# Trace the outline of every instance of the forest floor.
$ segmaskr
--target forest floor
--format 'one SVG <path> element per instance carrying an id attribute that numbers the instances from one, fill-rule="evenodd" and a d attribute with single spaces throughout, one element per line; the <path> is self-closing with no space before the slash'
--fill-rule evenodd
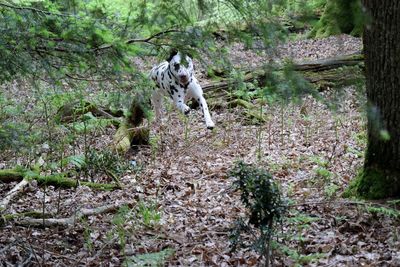
<path id="1" fill-rule="evenodd" d="M 300 104 L 276 104 L 263 107 L 267 122 L 255 126 L 245 118 L 243 108 L 212 109 L 212 115 L 217 127 L 212 131 L 206 130 L 199 111 L 191 113 L 186 123 L 176 111 L 166 113 L 161 127 L 151 124 L 153 145 L 132 150 L 123 159 L 136 166 L 119 178 L 124 189 L 109 191 L 98 191 L 82 185 L 75 189 L 58 189 L 51 186 L 42 187 L 33 182 L 2 214 L 36 210 L 51 214 L 58 219 L 77 215 L 81 210 L 109 205 L 127 204 L 129 208 L 122 208 L 116 213 L 103 213 L 78 220 L 71 226 L 36 227 L 23 225 L 17 220 L 8 221 L 0 229 L 0 261 L 4 267 L 19 263 L 23 266 L 121 266 L 126 259 L 131 260 L 131 266 L 140 266 L 150 262 L 173 266 L 257 266 L 262 264 L 262 257 L 247 247 L 234 252 L 230 251 L 229 234 L 235 220 L 246 215 L 246 211 L 232 185 L 232 179 L 228 174 L 238 160 L 256 164 L 268 170 L 280 185 L 285 199 L 291 204 L 281 224 L 277 226 L 277 247 L 274 251 L 272 259 L 275 266 L 400 266 L 399 218 L 383 203 L 344 199 L 340 196 L 362 166 L 366 140 L 366 120 L 363 108 L 365 100 L 356 87 L 346 87 L 339 90 L 327 90 L 321 94 L 326 101 L 337 101 L 337 110 L 328 109 L 323 102 L 306 96 Z M 361 40 L 344 35 L 320 40 L 304 40 L 287 43 L 278 49 L 278 57 L 290 57 L 295 60 L 324 58 L 357 52 L 361 49 Z M 253 66 L 264 60 L 262 56 L 250 53 L 238 45 L 232 51 L 232 61 L 239 65 L 243 63 Z M 99 150 L 108 148 L 116 129 L 109 127 L 90 136 L 89 145 Z M 0 184 L 1 200 L 16 183 Z M 11 166 L 18 159 L 4 159 L 0 158 L 0 168 Z M 108 182 L 106 176 L 98 175 L 96 181 Z M 207 83 L 200 68 L 198 74 L 203 83 Z"/>

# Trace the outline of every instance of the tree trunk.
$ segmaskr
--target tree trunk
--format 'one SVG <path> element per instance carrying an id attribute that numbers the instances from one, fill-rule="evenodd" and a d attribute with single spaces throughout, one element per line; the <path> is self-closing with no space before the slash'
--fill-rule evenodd
<path id="1" fill-rule="evenodd" d="M 357 186 L 357 192 L 361 195 L 368 198 L 380 198 L 396 196 L 400 196 L 400 1 L 388 0 L 364 0 L 363 2 L 370 20 L 364 31 L 364 50 L 366 73 L 366 87 L 368 103 L 368 144 L 363 172 Z"/>

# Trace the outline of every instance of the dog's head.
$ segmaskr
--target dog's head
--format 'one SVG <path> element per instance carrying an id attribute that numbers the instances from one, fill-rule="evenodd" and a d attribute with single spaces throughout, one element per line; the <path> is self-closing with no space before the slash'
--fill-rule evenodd
<path id="1" fill-rule="evenodd" d="M 188 55 L 183 55 L 182 53 L 175 51 L 173 51 L 167 60 L 169 62 L 169 66 L 170 70 L 172 73 L 179 81 L 182 85 L 187 85 L 190 81 L 193 71 L 193 63 L 191 57 Z"/>

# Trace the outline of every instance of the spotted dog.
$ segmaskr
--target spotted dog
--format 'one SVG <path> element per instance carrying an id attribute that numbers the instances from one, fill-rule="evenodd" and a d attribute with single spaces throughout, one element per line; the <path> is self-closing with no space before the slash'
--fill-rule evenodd
<path id="1" fill-rule="evenodd" d="M 205 123 L 208 129 L 214 129 L 214 123 L 211 118 L 206 100 L 203 96 L 203 91 L 198 81 L 193 74 L 193 64 L 192 59 L 187 55 L 184 59 L 182 53 L 173 51 L 168 59 L 152 69 L 150 73 L 150 78 L 155 82 L 158 89 L 153 92 L 152 99 L 153 106 L 154 106 L 157 120 L 161 118 L 162 102 L 163 95 L 168 94 L 177 108 L 186 115 L 190 112 L 190 108 L 184 103 L 189 99 L 194 98 L 199 104 L 204 116 Z"/>

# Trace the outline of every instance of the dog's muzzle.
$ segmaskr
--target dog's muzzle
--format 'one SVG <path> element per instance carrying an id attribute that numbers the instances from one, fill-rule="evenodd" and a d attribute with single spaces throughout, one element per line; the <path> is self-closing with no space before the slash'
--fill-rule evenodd
<path id="1" fill-rule="evenodd" d="M 189 77 L 186 75 L 180 75 L 179 78 L 181 84 L 186 85 L 189 81 Z"/>

